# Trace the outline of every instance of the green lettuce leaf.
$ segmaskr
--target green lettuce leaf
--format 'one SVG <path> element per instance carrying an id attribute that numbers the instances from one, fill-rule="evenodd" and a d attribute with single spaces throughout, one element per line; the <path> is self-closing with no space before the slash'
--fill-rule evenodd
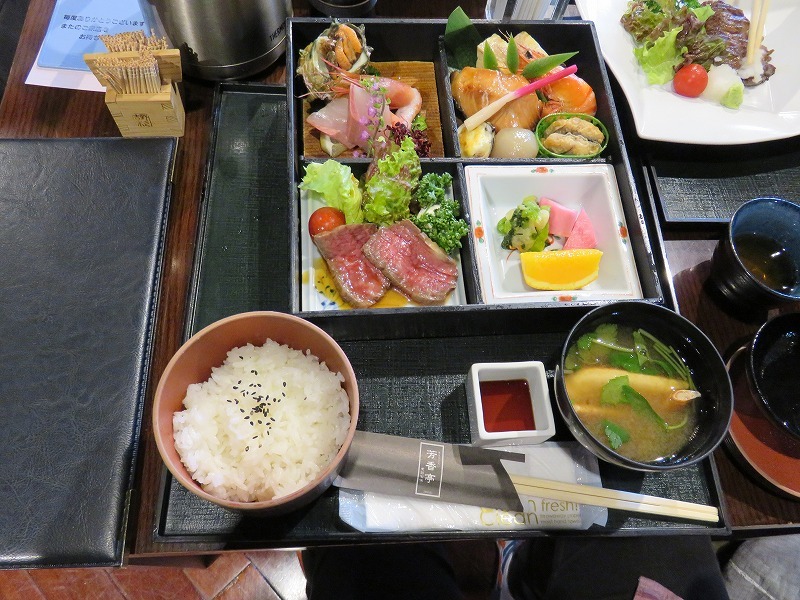
<path id="1" fill-rule="evenodd" d="M 361 208 L 362 194 L 357 180 L 349 167 L 335 160 L 328 160 L 323 163 L 311 163 L 306 168 L 306 172 L 299 187 L 309 193 L 312 199 L 320 201 L 343 212 L 347 223 L 359 223 L 364 221 L 364 215 Z"/>
<path id="2" fill-rule="evenodd" d="M 686 51 L 685 47 L 676 48 L 676 39 L 681 30 L 679 26 L 666 32 L 653 43 L 648 43 L 642 46 L 634 48 L 634 53 L 647 76 L 649 85 L 667 83 L 673 79 L 675 67 L 683 62 L 682 54 Z"/>
<path id="3" fill-rule="evenodd" d="M 413 192 L 419 181 L 421 174 L 421 165 L 411 137 L 405 137 L 401 143 L 400 148 L 380 159 L 376 162 L 374 172 L 364 185 L 364 214 L 367 221 L 378 224 L 388 224 L 410 217 L 410 204 Z"/>

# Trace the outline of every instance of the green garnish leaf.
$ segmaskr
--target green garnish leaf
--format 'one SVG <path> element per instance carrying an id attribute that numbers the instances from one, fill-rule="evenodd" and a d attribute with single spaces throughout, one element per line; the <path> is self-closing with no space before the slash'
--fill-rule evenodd
<path id="1" fill-rule="evenodd" d="M 461 69 L 468 66 L 475 66 L 477 62 L 477 47 L 483 40 L 474 25 L 461 7 L 456 7 L 448 18 L 444 36 L 445 46 L 448 52 L 448 65 L 456 69 Z"/>
<path id="2" fill-rule="evenodd" d="M 427 130 L 428 127 L 426 119 L 423 113 L 421 112 L 416 115 L 412 121 L 411 126 L 411 131 L 422 131 Z"/>
<path id="3" fill-rule="evenodd" d="M 616 450 L 624 443 L 630 440 L 630 435 L 625 429 L 609 420 L 603 420 L 601 424 L 612 448 Z"/>
<path id="4" fill-rule="evenodd" d="M 493 50 L 488 42 L 485 42 L 483 48 L 483 67 L 487 69 L 497 70 L 498 66 L 497 58 Z"/>
<path id="5" fill-rule="evenodd" d="M 641 373 L 641 367 L 639 361 L 634 353 L 618 351 L 612 351 L 609 355 L 609 361 L 611 366 L 631 372 L 636 373 Z"/>
<path id="6" fill-rule="evenodd" d="M 634 343 L 635 351 L 639 366 L 642 367 L 650 360 L 648 350 L 643 336 L 641 330 L 636 330 L 632 335 Z"/>
<path id="7" fill-rule="evenodd" d="M 516 74 L 519 66 L 519 56 L 517 46 L 514 38 L 509 36 L 507 48 L 506 64 L 511 74 Z"/>
<path id="8" fill-rule="evenodd" d="M 627 402 L 623 389 L 626 387 L 631 389 L 629 379 L 627 376 L 619 376 L 609 380 L 601 389 L 601 393 L 600 400 L 601 404 L 609 405 L 613 405 Z"/>
<path id="9" fill-rule="evenodd" d="M 577 50 L 576 52 L 564 53 L 547 56 L 529 62 L 522 71 L 522 75 L 529 80 L 541 77 L 549 72 L 557 66 L 563 63 L 577 54 Z"/>
<path id="10" fill-rule="evenodd" d="M 649 416 L 659 425 L 666 428 L 667 424 L 655 411 L 644 396 L 628 385 L 622 385 L 621 389 L 625 402 L 631 405 L 634 411 L 640 412 Z"/>

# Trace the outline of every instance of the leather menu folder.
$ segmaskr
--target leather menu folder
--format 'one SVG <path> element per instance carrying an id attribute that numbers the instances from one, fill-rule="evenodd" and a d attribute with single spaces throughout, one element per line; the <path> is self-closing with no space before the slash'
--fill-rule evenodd
<path id="1" fill-rule="evenodd" d="M 72 139 L 0 140 L 0 568 L 119 565 L 122 561 L 128 503 L 131 495 L 158 293 L 175 139 Z"/>

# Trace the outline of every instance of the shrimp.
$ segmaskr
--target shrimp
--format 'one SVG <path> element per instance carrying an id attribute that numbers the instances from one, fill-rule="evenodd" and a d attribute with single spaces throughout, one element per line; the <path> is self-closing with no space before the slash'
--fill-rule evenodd
<path id="1" fill-rule="evenodd" d="M 397 79 L 364 75 L 356 77 L 340 72 L 334 91 L 337 95 L 349 95 L 350 85 L 357 85 L 374 92 L 380 92 L 384 94 L 390 109 L 394 111 L 390 125 L 401 121 L 410 127 L 412 121 L 420 112 L 422 105 L 422 97 L 419 90 Z"/>
<path id="2" fill-rule="evenodd" d="M 552 113 L 563 112 L 584 113 L 592 116 L 596 113 L 597 107 L 595 94 L 591 86 L 582 79 L 573 74 L 563 78 L 543 88 L 543 93 L 548 98 L 542 109 L 542 117 Z"/>

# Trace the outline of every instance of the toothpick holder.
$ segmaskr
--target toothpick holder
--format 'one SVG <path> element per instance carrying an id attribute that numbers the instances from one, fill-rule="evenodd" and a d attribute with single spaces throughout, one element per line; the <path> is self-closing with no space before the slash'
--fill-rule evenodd
<path id="1" fill-rule="evenodd" d="M 182 78 L 180 51 L 175 49 L 153 51 L 157 61 L 162 84 L 159 93 L 118 93 L 113 90 L 104 76 L 97 67 L 97 58 L 102 57 L 113 57 L 121 59 L 134 58 L 139 54 L 135 52 L 117 52 L 85 54 L 84 59 L 101 84 L 106 87 L 105 101 L 123 137 L 183 137 L 185 126 L 185 111 L 176 85 Z"/>

